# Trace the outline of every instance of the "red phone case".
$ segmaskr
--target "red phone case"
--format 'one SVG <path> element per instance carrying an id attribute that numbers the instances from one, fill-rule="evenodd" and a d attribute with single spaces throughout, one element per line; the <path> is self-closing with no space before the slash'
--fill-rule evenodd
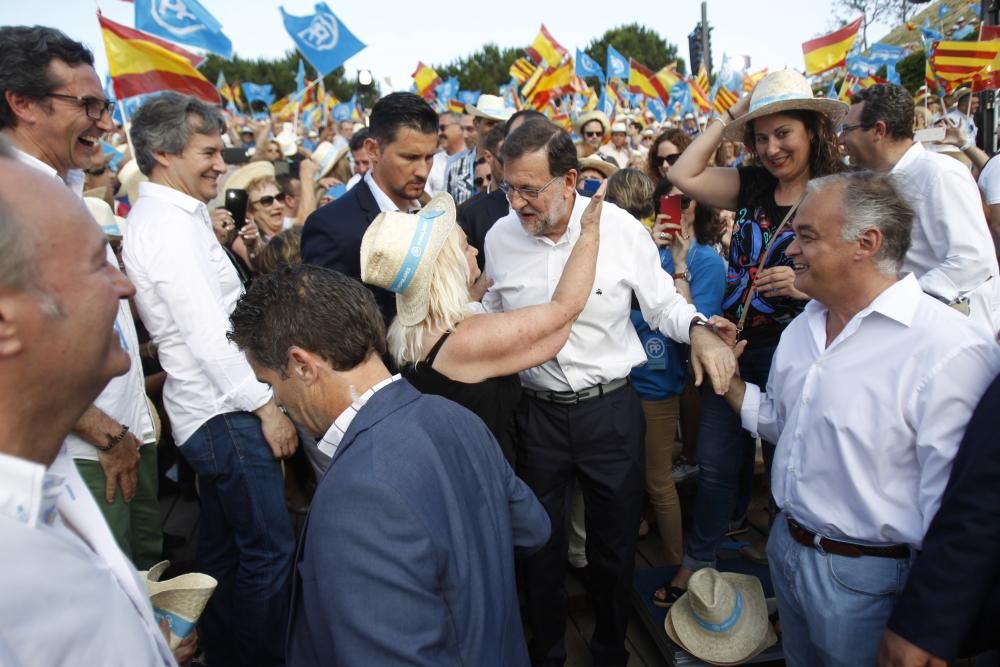
<path id="1" fill-rule="evenodd" d="M 661 195 L 659 201 L 659 212 L 670 216 L 670 222 L 674 224 L 681 224 L 681 195 Z M 667 234 L 675 235 L 677 230 L 665 230 Z"/>

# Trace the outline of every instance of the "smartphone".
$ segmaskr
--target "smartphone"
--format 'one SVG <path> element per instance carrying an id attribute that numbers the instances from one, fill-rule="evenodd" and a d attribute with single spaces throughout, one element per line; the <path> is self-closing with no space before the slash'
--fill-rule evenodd
<path id="1" fill-rule="evenodd" d="M 599 179 L 588 178 L 581 181 L 581 193 L 592 198 L 599 189 L 602 182 Z"/>
<path id="2" fill-rule="evenodd" d="M 681 203 L 682 195 L 661 195 L 659 199 L 659 213 L 670 216 L 671 223 L 680 225 L 682 220 L 682 212 Z M 677 230 L 664 230 L 669 234 L 674 235 Z"/>
<path id="3" fill-rule="evenodd" d="M 939 142 L 944 140 L 946 131 L 946 128 L 942 127 L 934 127 L 919 130 L 914 133 L 914 141 L 921 142 Z"/>
<path id="4" fill-rule="evenodd" d="M 234 148 L 223 148 L 222 153 L 223 161 L 228 165 L 239 165 L 246 164 L 249 160 L 249 156 L 245 148 L 238 147 Z"/>
<path id="5" fill-rule="evenodd" d="M 248 194 L 246 190 L 240 189 L 227 189 L 225 195 L 224 207 L 233 217 L 235 228 L 238 231 L 244 227 L 246 222 L 246 215 L 248 204 Z"/>

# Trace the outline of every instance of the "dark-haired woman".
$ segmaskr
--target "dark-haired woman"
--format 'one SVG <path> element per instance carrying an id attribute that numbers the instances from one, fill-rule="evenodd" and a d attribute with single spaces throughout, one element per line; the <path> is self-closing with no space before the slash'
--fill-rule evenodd
<path id="1" fill-rule="evenodd" d="M 843 171 L 835 130 L 848 108 L 837 100 L 814 98 L 807 80 L 796 72 L 786 70 L 769 74 L 757 85 L 751 96 L 745 97 L 725 113 L 713 119 L 670 169 L 670 180 L 686 194 L 704 205 L 736 211 L 736 222 L 729 249 L 729 265 L 723 312 L 736 326 L 747 347 L 739 361 L 741 376 L 750 382 L 766 385 L 773 353 L 784 327 L 800 313 L 809 297 L 794 288 L 795 275 L 785 250 L 794 238 L 788 215 L 801 199 L 809 179 Z M 736 500 L 742 471 L 752 470 L 756 439 L 741 427 L 740 418 L 713 392 L 703 392 L 698 445 L 701 474 L 693 520 L 681 568 L 669 584 L 655 593 L 654 603 L 667 607 L 682 594 L 693 571 L 716 565 L 717 549 L 727 531 Z M 708 163 L 724 138 L 741 138 L 755 166 L 707 168 Z M 774 445 L 764 444 L 768 460 Z"/>

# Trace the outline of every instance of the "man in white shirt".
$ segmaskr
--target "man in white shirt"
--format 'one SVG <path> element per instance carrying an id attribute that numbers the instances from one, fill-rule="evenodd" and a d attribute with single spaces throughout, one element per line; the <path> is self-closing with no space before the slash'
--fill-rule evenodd
<path id="1" fill-rule="evenodd" d="M 736 364 L 730 349 L 703 325 L 704 321 L 676 290 L 670 277 L 660 270 L 657 249 L 642 224 L 618 207 L 606 203 L 602 210 L 600 250 L 593 294 L 572 329 L 567 343 L 555 359 L 520 374 L 526 397 L 516 414 L 519 432 L 518 471 L 547 509 L 553 534 L 546 546 L 526 560 L 527 619 L 533 634 L 530 648 L 534 664 L 561 665 L 565 659 L 566 596 L 563 588 L 567 548 L 565 513 L 571 480 L 579 476 L 586 504 L 587 555 L 596 620 L 591 649 L 595 664 L 624 664 L 627 660 L 624 642 L 630 607 L 634 553 L 644 487 L 643 418 L 638 398 L 626 379 L 632 368 L 647 359 L 629 316 L 633 293 L 650 325 L 676 340 L 692 343 L 692 361 L 699 385 L 706 371 L 716 387 L 725 387 Z M 513 212 L 497 221 L 486 237 L 486 270 L 495 282 L 482 301 L 487 312 L 508 311 L 549 301 L 580 231 L 580 218 L 589 200 L 576 192 L 578 165 L 574 144 L 567 133 L 546 120 L 528 120 L 503 142 L 504 182 L 499 186 L 507 195 Z"/>
<path id="2" fill-rule="evenodd" d="M 150 181 L 140 185 L 138 199 L 128 216 L 123 257 L 136 291 L 136 305 L 158 349 L 159 360 L 167 374 L 163 398 L 180 452 L 198 475 L 201 508 L 197 568 L 220 581 L 202 619 L 202 635 L 208 663 L 226 665 L 273 665 L 282 663 L 288 604 L 288 585 L 294 542 L 286 505 L 279 459 L 292 455 L 298 443 L 294 427 L 279 409 L 268 386 L 257 381 L 243 354 L 227 340 L 228 317 L 243 290 L 239 277 L 213 233 L 207 205 L 217 194 L 219 176 L 227 170 L 221 156 L 224 121 L 218 110 L 196 99 L 166 92 L 143 105 L 133 116 L 131 133 L 137 164 Z"/>
<path id="3" fill-rule="evenodd" d="M 611 142 L 601 147 L 598 151 L 599 155 L 612 158 L 621 170 L 628 167 L 631 161 L 631 151 L 628 145 L 627 128 L 626 123 L 618 121 L 612 124 L 611 129 Z"/>
<path id="4" fill-rule="evenodd" d="M 924 292 L 946 303 L 955 305 L 995 333 L 1000 323 L 994 322 L 991 313 L 995 290 L 1000 290 L 1000 278 L 991 235 L 984 216 L 976 184 L 968 170 L 955 160 L 927 150 L 918 142 L 913 141 L 913 98 L 906 89 L 893 84 L 879 84 L 861 91 L 852 98 L 852 105 L 843 122 L 839 140 L 850 156 L 852 163 L 867 169 L 890 172 L 898 177 L 901 195 L 914 212 L 912 243 L 901 272 L 914 274 Z"/>
<path id="5" fill-rule="evenodd" d="M 114 328 L 119 302 L 133 294 L 133 287 L 106 255 L 106 239 L 80 199 L 58 181 L 18 162 L 4 141 L 0 140 L 0 325 L 0 545 L 0 627 L 11 664 L 34 665 L 77 664 L 112 665 L 176 665 L 136 572 L 116 543 L 96 503 L 69 457 L 60 454 L 65 438 L 112 378 L 126 373 L 131 362 Z M 179 658 L 189 659 L 194 646 L 186 645 Z"/>
<path id="6" fill-rule="evenodd" d="M 914 275 L 899 277 L 909 243 L 913 214 L 887 174 L 859 172 L 812 180 L 792 224 L 797 237 L 785 253 L 794 260 L 795 287 L 814 298 L 781 335 L 765 391 L 735 377 L 725 398 L 741 416 L 743 427 L 778 445 L 772 463 L 772 494 L 781 512 L 773 524 L 768 545 L 768 557 L 779 609 L 785 656 L 789 665 L 874 665 L 880 637 L 925 533 L 938 508 L 965 427 L 983 392 L 1000 370 L 1000 350 L 984 328 L 922 292 Z"/>
<path id="7" fill-rule="evenodd" d="M 439 114 L 439 145 L 443 144 L 441 148 L 434 156 L 434 161 L 427 182 L 427 193 L 432 196 L 445 190 L 445 176 L 447 166 L 454 156 L 466 149 L 465 141 L 460 123 L 461 115 L 455 112 L 450 111 Z"/>
<path id="8" fill-rule="evenodd" d="M 0 30 L 0 89 L 5 91 L 0 104 L 0 129 L 13 144 L 19 161 L 66 185 L 75 196 L 82 196 L 85 169 L 102 160 L 101 135 L 114 129 L 110 103 L 105 100 L 101 82 L 94 69 L 92 53 L 82 44 L 53 29 L 40 27 L 7 27 Z M 77 461 L 81 475 L 93 492 L 121 548 L 138 567 L 147 568 L 161 560 L 162 536 L 159 513 L 155 435 L 146 397 L 137 336 L 128 300 L 121 300 L 114 326 L 133 362 L 127 373 L 112 379 L 67 436 L 65 454 Z M 107 261 L 118 264 L 112 249 L 107 246 Z"/>

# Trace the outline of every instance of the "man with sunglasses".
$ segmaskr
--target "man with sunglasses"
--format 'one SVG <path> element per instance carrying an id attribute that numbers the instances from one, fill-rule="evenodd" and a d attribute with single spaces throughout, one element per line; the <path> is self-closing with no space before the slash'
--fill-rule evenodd
<path id="1" fill-rule="evenodd" d="M 49 27 L 0 27 L 0 131 L 13 144 L 19 161 L 64 183 L 76 196 L 82 196 L 86 169 L 103 167 L 102 135 L 115 129 L 110 115 L 114 103 L 106 99 L 89 50 L 84 45 Z M 138 339 L 128 300 L 121 300 L 114 326 L 133 363 L 127 373 L 112 380 L 66 438 L 66 452 L 73 458 L 82 478 L 94 496 L 122 551 L 140 568 L 147 568 L 160 560 L 162 541 L 157 490 L 155 432 L 146 399 Z M 106 248 L 107 260 L 115 267 L 119 262 L 110 248 Z"/>
<path id="2" fill-rule="evenodd" d="M 528 625 L 532 628 L 531 655 L 533 665 L 562 665 L 565 660 L 566 595 L 563 585 L 567 559 L 566 512 L 571 479 L 579 479 L 585 496 L 589 591 L 596 617 L 590 649 L 596 665 L 625 665 L 628 659 L 624 641 L 631 605 L 632 575 L 644 487 L 643 416 L 638 397 L 626 380 L 631 369 L 647 359 L 630 319 L 632 294 L 638 299 L 645 321 L 671 338 L 692 345 L 692 363 L 699 386 L 707 373 L 715 389 L 724 391 L 736 366 L 732 351 L 675 288 L 670 277 L 661 268 L 657 250 L 643 224 L 621 209 L 607 204 L 601 214 L 601 246 L 592 296 L 571 330 L 568 342 L 554 359 L 520 374 L 525 396 L 516 413 L 519 439 L 518 472 L 546 508 L 552 528 L 551 541 L 524 562 Z M 497 221 L 486 237 L 486 270 L 494 283 L 482 301 L 487 312 L 510 311 L 548 301 L 580 232 L 580 218 L 589 199 L 576 192 L 579 165 L 574 144 L 566 132 L 546 120 L 530 119 L 509 135 L 501 148 L 505 174 L 499 188 L 506 194 L 513 212 Z"/>
<path id="3" fill-rule="evenodd" d="M 434 161 L 427 182 L 427 193 L 432 196 L 445 190 L 445 178 L 447 167 L 453 158 L 466 149 L 466 145 L 461 125 L 461 115 L 455 112 L 448 112 L 440 113 L 438 131 L 440 149 L 434 156 Z"/>
<path id="4" fill-rule="evenodd" d="M 577 132 L 583 142 L 592 146 L 595 151 L 600 148 L 603 143 L 607 139 L 610 128 L 610 122 L 606 115 L 600 111 L 591 111 L 581 116 L 578 121 L 577 126 Z"/>
<path id="5" fill-rule="evenodd" d="M 856 94 L 840 129 L 839 140 L 855 165 L 867 169 L 890 172 L 897 177 L 904 198 L 914 211 L 912 242 L 901 269 L 916 276 L 924 292 L 958 309 L 986 326 L 995 334 L 1000 323 L 993 315 L 1000 278 L 994 247 L 982 208 L 977 185 L 967 169 L 957 161 L 926 149 L 913 139 L 913 100 L 907 89 L 893 84 L 878 84 Z"/>

